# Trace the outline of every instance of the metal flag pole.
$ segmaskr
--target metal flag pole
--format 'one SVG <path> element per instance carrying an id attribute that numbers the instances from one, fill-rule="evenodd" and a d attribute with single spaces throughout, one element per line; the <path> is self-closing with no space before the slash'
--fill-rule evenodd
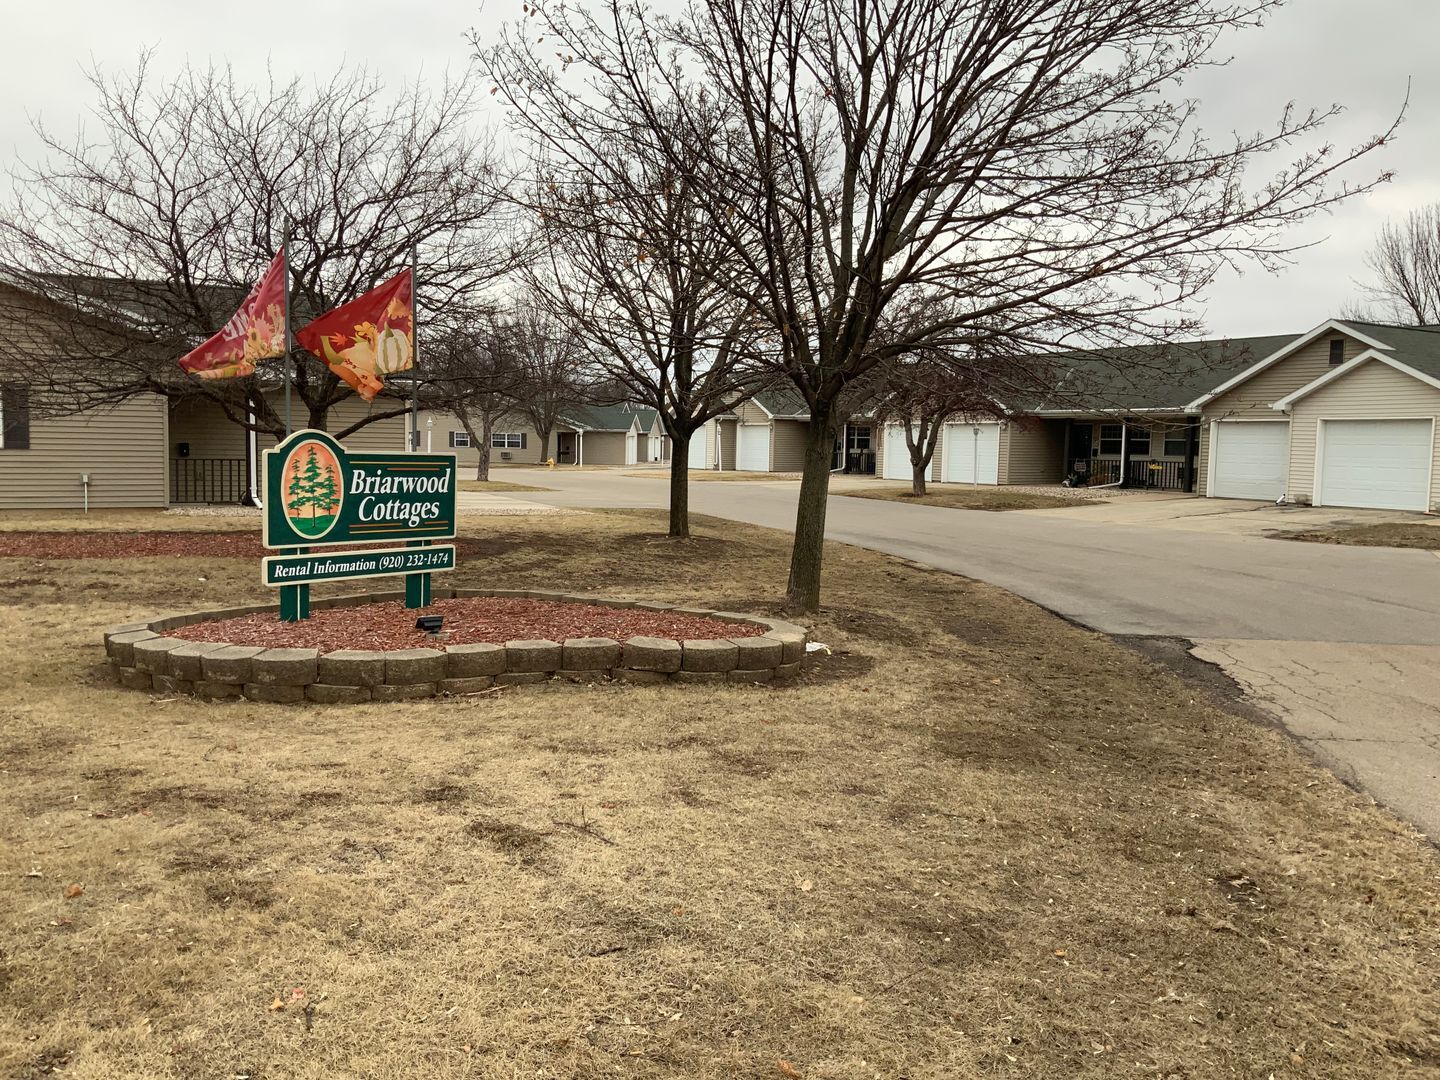
<path id="1" fill-rule="evenodd" d="M 419 355 L 418 304 L 418 245 L 412 245 L 411 256 L 411 271 L 412 357 L 411 452 L 418 452 L 420 448 L 420 432 L 418 420 Z"/>
<path id="2" fill-rule="evenodd" d="M 287 438 L 293 432 L 291 377 L 290 300 L 289 254 L 290 236 L 290 223 L 287 219 L 282 232 L 282 271 L 284 283 L 282 311 L 283 333 L 283 364 L 285 411 L 285 432 Z"/>

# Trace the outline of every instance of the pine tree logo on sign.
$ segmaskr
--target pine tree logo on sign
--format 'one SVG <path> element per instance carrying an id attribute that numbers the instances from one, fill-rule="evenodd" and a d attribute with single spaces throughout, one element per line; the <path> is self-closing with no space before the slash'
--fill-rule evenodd
<path id="1" fill-rule="evenodd" d="M 333 452 L 320 441 L 311 439 L 298 444 L 286 458 L 282 473 L 285 515 L 292 529 L 306 538 L 317 539 L 328 534 L 339 518 L 344 498 L 344 493 L 339 462 Z"/>

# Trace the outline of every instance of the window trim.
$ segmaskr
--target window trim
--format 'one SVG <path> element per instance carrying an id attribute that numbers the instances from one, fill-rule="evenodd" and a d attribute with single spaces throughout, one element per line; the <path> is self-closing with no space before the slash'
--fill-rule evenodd
<path id="1" fill-rule="evenodd" d="M 471 443 L 469 433 L 463 430 L 452 430 L 450 433 L 450 448 L 454 449 L 463 448 L 471 448 Z"/>
<path id="2" fill-rule="evenodd" d="M 1101 424 L 1095 440 L 1098 456 L 1119 456 L 1124 448 L 1123 432 L 1124 424 Z M 1114 449 L 1109 451 L 1105 448 L 1107 442 L 1114 445 Z M 1106 435 L 1107 430 L 1114 430 L 1114 435 Z"/>
<path id="3" fill-rule="evenodd" d="M 491 433 L 491 448 L 508 450 L 519 449 L 526 449 L 526 432 L 500 432 L 496 431 Z"/>

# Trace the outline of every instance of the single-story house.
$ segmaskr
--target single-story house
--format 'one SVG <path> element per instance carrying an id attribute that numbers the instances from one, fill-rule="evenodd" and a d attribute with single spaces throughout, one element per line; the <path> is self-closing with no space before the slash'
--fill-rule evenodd
<path id="1" fill-rule="evenodd" d="M 628 404 L 602 406 L 574 405 L 561 410 L 547 447 L 542 443 L 532 423 L 521 414 L 508 414 L 493 422 L 490 438 L 492 464 L 543 464 L 552 456 L 558 465 L 632 465 L 668 461 L 668 441 L 656 410 Z M 478 448 L 472 447 L 469 433 L 452 412 L 421 410 L 422 443 L 434 450 L 455 450 L 461 469 L 478 466 Z"/>

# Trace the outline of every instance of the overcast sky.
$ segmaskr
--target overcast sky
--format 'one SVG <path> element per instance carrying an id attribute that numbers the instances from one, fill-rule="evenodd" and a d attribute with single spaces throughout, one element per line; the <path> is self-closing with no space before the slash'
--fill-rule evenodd
<path id="1" fill-rule="evenodd" d="M 1279 277 L 1256 270 L 1221 282 L 1211 291 L 1205 313 L 1210 332 L 1235 335 L 1298 332 L 1312 327 L 1358 297 L 1354 281 L 1365 276 L 1361 260 L 1383 220 L 1440 198 L 1440 67 L 1434 56 L 1440 37 L 1440 2 L 1432 0 L 1294 0 L 1264 28 L 1235 36 L 1222 50 L 1236 59 L 1222 72 L 1205 74 L 1185 89 L 1203 101 L 1207 128 L 1214 134 L 1269 126 L 1288 100 L 1304 107 L 1344 104 L 1348 110 L 1332 128 L 1332 140 L 1343 149 L 1384 128 L 1400 109 L 1410 82 L 1408 118 L 1397 139 L 1371 156 L 1355 173 L 1356 180 L 1386 169 L 1395 173 L 1392 183 L 1294 231 L 1294 240 L 1320 241 Z M 113 69 L 130 69 L 142 47 L 155 46 L 155 74 L 166 74 L 186 62 L 230 61 L 241 74 L 262 78 L 267 61 L 280 78 L 313 71 L 323 76 L 344 59 L 365 62 L 385 78 L 397 81 L 463 70 L 468 61 L 463 31 L 520 15 L 520 0 L 491 0 L 485 7 L 411 0 L 398 6 L 389 0 L 249 0 L 244 4 L 209 4 L 186 0 L 51 0 L 47 3 L 12 5 L 6 19 L 6 62 L 0 66 L 0 152 L 7 165 L 38 153 L 26 117 L 38 115 L 57 130 L 72 130 L 91 101 L 82 70 L 93 61 Z"/>

